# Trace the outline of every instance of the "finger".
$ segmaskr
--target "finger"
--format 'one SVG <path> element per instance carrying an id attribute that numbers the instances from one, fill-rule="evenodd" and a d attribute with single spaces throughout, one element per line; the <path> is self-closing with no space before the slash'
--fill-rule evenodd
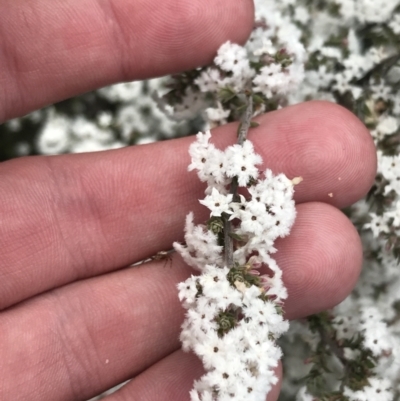
<path id="1" fill-rule="evenodd" d="M 88 398 L 140 373 L 179 347 L 179 332 L 184 312 L 178 300 L 176 284 L 185 280 L 191 272 L 178 255 L 174 254 L 173 266 L 163 268 L 163 261 L 150 263 L 74 283 L 45 294 L 3 312 L 0 316 L 0 370 L 3 374 L 0 379 L 0 399 L 25 400 L 74 400 Z M 287 319 L 299 318 L 331 307 L 343 300 L 355 284 L 360 268 L 362 257 L 360 242 L 356 231 L 347 218 L 334 207 L 321 203 L 306 203 L 298 206 L 298 216 L 291 235 L 278 243 L 278 251 L 275 257 L 283 271 L 283 275 L 289 295 L 284 307 Z M 53 386 L 42 386 L 50 380 Z"/>
<path id="2" fill-rule="evenodd" d="M 179 328 L 184 314 L 178 301 L 175 281 L 184 280 L 189 270 L 182 265 L 174 270 L 165 269 L 154 263 L 79 282 L 42 295 L 1 313 L 0 318 L 0 370 L 4 373 L 0 378 L 0 399 L 41 401 L 46 400 L 85 400 L 107 389 L 136 375 L 179 347 Z M 51 386 L 43 385 L 50 382 Z"/>
<path id="3" fill-rule="evenodd" d="M 142 401 L 159 401 L 163 400 L 186 401 L 190 400 L 189 393 L 192 388 L 193 381 L 200 378 L 204 371 L 200 361 L 195 355 L 182 352 L 178 350 L 151 367 L 127 384 L 118 392 L 104 399 L 104 401 L 118 401 L 129 400 L 133 395 Z M 281 385 L 282 371 L 281 364 L 276 372 L 279 379 L 278 384 L 273 387 L 268 395 L 266 401 L 275 401 L 278 399 Z"/>
<path id="4" fill-rule="evenodd" d="M 264 156 L 264 165 L 276 172 L 282 171 L 290 178 L 300 176 L 304 179 L 295 189 L 295 198 L 297 202 L 319 201 L 331 204 L 339 208 L 349 206 L 367 194 L 374 181 L 377 167 L 376 150 L 369 131 L 354 114 L 339 106 L 326 102 L 308 102 L 278 111 L 273 115 L 266 115 L 262 117 L 260 126 L 254 131 L 254 147 Z"/>
<path id="5" fill-rule="evenodd" d="M 217 2 L 209 0 L 166 0 L 162 1 L 150 0 L 57 0 L 50 3 L 45 0 L 0 0 L 0 7 L 0 99 L 0 122 L 43 106 L 117 81 L 141 79 L 187 70 L 210 62 L 221 44 L 226 41 L 243 42 L 251 32 L 253 20 L 253 6 L 251 0 L 234 1 L 222 0 Z"/>
<path id="6" fill-rule="evenodd" d="M 363 258 L 361 241 L 356 229 L 343 213 L 329 205 L 323 203 L 309 202 L 299 206 L 299 210 L 294 227 L 289 236 L 276 242 L 278 252 L 272 256 L 282 268 L 284 272 L 283 278 L 288 290 L 289 296 L 285 303 L 285 311 L 287 319 L 295 319 L 303 317 L 329 309 L 341 302 L 353 289 L 359 276 Z"/>
<path id="7" fill-rule="evenodd" d="M 182 240 L 185 215 L 192 210 L 200 221 L 207 219 L 207 210 L 197 202 L 204 196 L 204 187 L 193 173 L 186 172 L 189 162 L 188 147 L 193 137 L 149 145 L 93 154 L 30 158 L 3 163 L 0 167 L 0 240 L 3 255 L 0 270 L 0 309 L 38 293 L 75 280 L 117 269 L 171 247 L 173 240 Z M 264 160 L 264 166 L 272 169 L 275 173 L 284 172 L 291 178 L 301 175 L 305 180 L 294 189 L 297 202 L 320 200 L 341 207 L 351 204 L 367 192 L 373 181 L 376 165 L 376 152 L 368 131 L 354 116 L 342 108 L 328 103 L 311 102 L 271 113 L 261 118 L 261 125 L 250 134 Z M 235 128 L 230 125 L 214 131 L 215 142 L 222 148 L 235 142 Z"/>

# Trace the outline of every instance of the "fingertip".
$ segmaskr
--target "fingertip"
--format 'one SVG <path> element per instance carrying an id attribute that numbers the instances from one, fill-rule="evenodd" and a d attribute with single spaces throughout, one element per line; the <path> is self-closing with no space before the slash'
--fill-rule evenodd
<path id="1" fill-rule="evenodd" d="M 376 148 L 370 132 L 361 120 L 352 112 L 338 104 L 325 101 L 315 101 L 310 103 L 315 104 L 318 110 L 318 115 L 322 122 L 324 121 L 330 127 L 330 131 L 334 132 L 336 127 L 336 135 L 331 140 L 341 143 L 342 152 L 332 153 L 332 165 L 337 166 L 337 174 L 333 176 L 333 183 L 337 183 L 342 184 L 344 177 L 343 171 L 348 173 L 346 178 L 349 183 L 355 183 L 358 185 L 347 185 L 346 197 L 341 200 L 342 204 L 336 205 L 341 208 L 352 204 L 366 195 L 373 184 L 375 179 L 377 167 L 377 157 Z"/>
<path id="2" fill-rule="evenodd" d="M 359 276 L 363 259 L 361 242 L 357 231 L 348 218 L 338 209 L 325 203 L 309 202 L 298 206 L 298 215 L 290 236 L 277 242 L 278 251 L 276 255 L 277 262 L 283 270 L 283 277 L 289 293 L 285 308 L 289 319 L 302 317 L 334 307 L 348 296 L 354 287 Z"/>
<path id="3" fill-rule="evenodd" d="M 329 203 L 337 207 L 342 208 L 350 205 L 366 195 L 374 181 L 377 163 L 376 150 L 371 136 L 367 128 L 353 113 L 334 103 L 323 101 L 311 101 L 284 108 L 260 117 L 260 126 L 254 130 L 252 134 L 257 148 L 266 156 L 267 167 L 277 172 L 283 172 L 289 177 L 303 177 L 302 183 L 296 187 L 296 202 L 319 201 Z"/>
<path id="4" fill-rule="evenodd" d="M 211 63 L 215 57 L 219 47 L 228 40 L 235 43 L 244 44 L 250 35 L 254 24 L 254 6 L 252 0 L 244 0 L 236 1 L 224 0 L 216 2 L 211 0 L 207 1 L 202 0 L 190 1 L 181 0 L 173 2 L 177 12 L 153 13 L 154 18 L 143 22 L 142 32 L 147 33 L 140 44 L 141 60 L 135 56 L 136 43 L 130 46 L 128 42 L 126 64 L 122 70 L 128 72 L 119 80 L 145 79 L 149 77 L 149 70 L 153 76 L 177 73 L 182 71 L 191 69 Z M 121 10 L 120 20 L 127 31 L 125 36 L 129 38 L 138 31 L 138 27 L 130 25 L 125 11 Z M 148 42 L 148 48 L 154 50 L 151 52 L 142 52 Z M 165 8 L 169 10 L 173 6 L 165 3 Z"/>

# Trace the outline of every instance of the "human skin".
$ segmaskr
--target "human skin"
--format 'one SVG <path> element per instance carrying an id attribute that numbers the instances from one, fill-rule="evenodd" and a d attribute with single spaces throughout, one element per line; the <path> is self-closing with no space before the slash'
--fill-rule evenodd
<path id="1" fill-rule="evenodd" d="M 85 400 L 129 378 L 134 379 L 119 392 L 108 397 L 109 401 L 139 400 L 144 401 L 187 401 L 193 381 L 203 373 L 196 356 L 179 351 L 179 333 L 184 314 L 177 296 L 176 284 L 186 279 L 192 272 L 175 253 L 171 267 L 158 260 L 134 267 L 129 266 L 160 251 L 170 249 L 172 242 L 182 240 L 185 215 L 192 210 L 199 221 L 206 220 L 207 210 L 197 202 L 203 197 L 204 186 L 186 169 L 189 162 L 188 147 L 194 138 L 183 138 L 158 143 L 89 154 L 21 158 L 0 164 L 0 400 L 60 401 Z M 253 6 L 250 0 L 54 0 L 0 0 L 0 122 L 21 115 L 56 101 L 115 82 L 147 78 L 181 71 L 209 63 L 222 43 L 228 40 L 244 44 L 253 25 Z M 374 179 L 376 167 L 376 153 L 368 131 L 356 117 L 341 107 L 324 102 L 307 102 L 259 117 L 260 126 L 251 130 L 250 137 L 266 166 L 276 173 L 283 172 L 290 178 L 303 177 L 295 192 L 298 216 L 290 236 L 277 242 L 276 259 L 283 271 L 289 297 L 285 305 L 285 317 L 295 319 L 333 307 L 348 295 L 356 283 L 362 260 L 361 244 L 355 228 L 339 209 L 355 202 L 366 194 Z M 214 130 L 213 140 L 221 149 L 235 142 L 236 124 L 231 124 Z M 279 391 L 277 385 L 267 400 L 276 401 Z"/>

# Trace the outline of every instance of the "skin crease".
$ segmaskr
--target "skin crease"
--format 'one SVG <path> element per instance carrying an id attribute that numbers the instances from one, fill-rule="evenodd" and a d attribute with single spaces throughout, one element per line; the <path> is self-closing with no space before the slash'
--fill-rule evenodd
<path id="1" fill-rule="evenodd" d="M 184 138 L 165 142 L 91 154 L 23 158 L 0 164 L 0 311 L 0 400 L 85 400 L 124 380 L 135 378 L 124 388 L 107 399 L 114 401 L 129 400 L 169 400 L 188 401 L 193 380 L 202 374 L 201 364 L 195 356 L 180 351 L 178 337 L 184 313 L 177 297 L 176 285 L 192 273 L 177 254 L 173 254 L 172 267 L 163 267 L 163 261 L 154 261 L 135 267 L 125 267 L 169 247 L 174 240 L 182 240 L 185 215 L 192 210 L 199 222 L 207 218 L 207 210 L 196 202 L 203 197 L 204 188 L 193 172 L 186 172 L 189 162 L 188 147 L 194 138 Z M 113 82 L 150 77 L 180 71 L 210 62 L 219 46 L 227 40 L 244 43 L 253 24 L 253 6 L 250 0 L 193 1 L 113 0 L 0 0 L 0 121 L 23 114 L 48 104 Z M 365 195 L 373 181 L 376 168 L 376 153 L 368 131 L 354 116 L 339 106 L 321 102 L 308 102 L 259 117 L 260 126 L 248 134 L 267 167 L 292 177 L 302 176 L 305 180 L 296 187 L 297 219 L 290 236 L 278 241 L 276 258 L 283 271 L 289 295 L 285 308 L 286 317 L 293 320 L 334 306 L 350 292 L 358 278 L 362 257 L 360 242 L 356 230 L 338 209 L 350 204 Z M 212 141 L 222 149 L 235 141 L 236 124 L 230 124 L 213 131 Z M 271 391 L 268 401 L 276 401 L 280 385 Z"/>

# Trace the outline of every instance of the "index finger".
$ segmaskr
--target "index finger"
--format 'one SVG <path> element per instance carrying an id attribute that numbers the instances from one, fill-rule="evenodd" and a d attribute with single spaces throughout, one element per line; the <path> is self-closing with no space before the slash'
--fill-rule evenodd
<path id="1" fill-rule="evenodd" d="M 119 81 L 142 79 L 195 68 L 211 61 L 220 45 L 227 40 L 243 42 L 251 32 L 254 14 L 252 1 L 209 0 L 34 0 L 0 0 L 0 100 L 0 122 L 41 107 L 87 91 Z"/>
<path id="2" fill-rule="evenodd" d="M 80 279 L 115 270 L 171 247 L 173 241 L 182 240 L 185 215 L 192 210 L 200 221 L 207 219 L 207 211 L 196 201 L 204 196 L 204 187 L 193 173 L 186 173 L 189 162 L 188 147 L 193 137 L 95 154 L 27 158 L 4 163 L 0 169 L 0 221 L 0 240 L 3 260 L 0 266 L 0 309 L 46 290 Z M 373 182 L 376 168 L 376 153 L 370 134 L 358 119 L 343 108 L 329 103 L 311 102 L 270 113 L 260 119 L 261 125 L 250 134 L 256 149 L 262 156 L 266 166 L 276 173 L 283 172 L 290 178 L 301 175 L 305 180 L 296 188 L 295 197 L 298 203 L 317 201 L 329 203 L 337 207 L 343 207 L 354 202 L 366 194 Z M 235 126 L 229 125 L 216 130 L 214 140 L 221 149 L 235 141 Z"/>

